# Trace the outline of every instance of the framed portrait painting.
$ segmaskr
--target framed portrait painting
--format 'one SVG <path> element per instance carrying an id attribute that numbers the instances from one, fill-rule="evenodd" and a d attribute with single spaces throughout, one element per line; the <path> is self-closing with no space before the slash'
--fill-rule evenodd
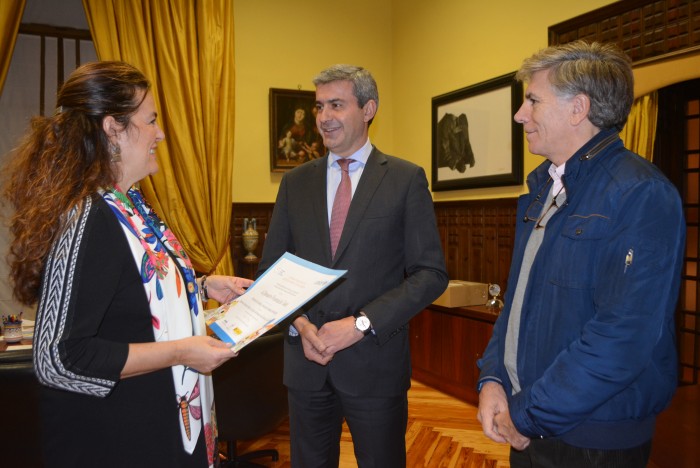
<path id="1" fill-rule="evenodd" d="M 523 101 L 523 85 L 514 79 L 515 72 L 432 98 L 432 191 L 439 191 L 516 185 L 523 184 L 523 142 L 522 127 L 514 122 L 513 118 Z"/>
<path id="2" fill-rule="evenodd" d="M 284 172 L 312 159 L 324 156 L 325 150 L 321 136 L 316 126 L 315 119 L 316 112 L 314 91 L 294 90 L 271 88 L 269 96 L 270 112 L 270 166 L 272 172 Z"/>

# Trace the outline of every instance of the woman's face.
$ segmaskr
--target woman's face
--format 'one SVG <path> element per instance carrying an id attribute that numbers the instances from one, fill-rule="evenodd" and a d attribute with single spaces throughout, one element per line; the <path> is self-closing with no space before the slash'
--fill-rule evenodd
<path id="1" fill-rule="evenodd" d="M 121 151 L 121 161 L 117 163 L 121 172 L 121 177 L 118 183 L 122 190 L 128 190 L 131 186 L 147 176 L 156 173 L 159 169 L 155 153 L 156 145 L 166 137 L 156 122 L 157 113 L 152 93 L 148 92 L 135 114 L 131 117 L 129 127 L 117 132 L 117 142 Z"/>

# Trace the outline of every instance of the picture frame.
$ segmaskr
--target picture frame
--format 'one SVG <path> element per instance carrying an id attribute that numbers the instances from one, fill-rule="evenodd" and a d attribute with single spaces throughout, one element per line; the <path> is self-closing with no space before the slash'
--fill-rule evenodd
<path id="1" fill-rule="evenodd" d="M 523 87 L 521 82 L 516 81 L 514 72 L 432 98 L 432 191 L 440 191 L 518 185 L 523 183 L 523 138 L 522 127 L 514 121 L 513 117 L 523 102 Z"/>
<path id="2" fill-rule="evenodd" d="M 297 90 L 274 88 L 270 88 L 269 96 L 270 116 L 270 164 L 271 172 L 285 172 L 309 160 L 324 156 L 325 152 L 322 138 L 316 126 L 315 117 L 316 111 L 314 91 Z"/>

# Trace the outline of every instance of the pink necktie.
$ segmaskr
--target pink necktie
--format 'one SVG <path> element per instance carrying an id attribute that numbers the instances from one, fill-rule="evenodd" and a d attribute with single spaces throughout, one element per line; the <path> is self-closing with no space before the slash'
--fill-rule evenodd
<path id="1" fill-rule="evenodd" d="M 332 253 L 332 257 L 334 257 L 348 212 L 352 196 L 352 192 L 351 181 L 349 175 L 349 164 L 355 161 L 352 159 L 341 158 L 337 161 L 341 169 L 341 180 L 335 195 L 331 214 L 330 231 L 330 236 Z"/>

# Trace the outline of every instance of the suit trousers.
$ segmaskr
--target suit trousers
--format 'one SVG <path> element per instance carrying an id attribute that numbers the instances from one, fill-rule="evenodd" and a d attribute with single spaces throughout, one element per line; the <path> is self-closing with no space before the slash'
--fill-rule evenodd
<path id="1" fill-rule="evenodd" d="M 289 404 L 291 451 L 291 467 L 296 468 L 337 468 L 339 464 L 340 442 L 344 418 L 352 435 L 355 456 L 359 468 L 404 468 L 406 464 L 405 434 L 407 426 L 408 408 L 407 394 L 389 397 L 372 397 L 357 395 L 350 395 L 337 390 L 328 380 L 322 389 L 317 391 L 288 390 Z"/>
<path id="2" fill-rule="evenodd" d="M 611 450 L 589 449 L 571 446 L 557 439 L 532 439 L 530 445 L 523 451 L 518 451 L 511 448 L 510 457 L 511 468 L 640 468 L 646 468 L 651 451 L 651 441 L 629 449 Z"/>

